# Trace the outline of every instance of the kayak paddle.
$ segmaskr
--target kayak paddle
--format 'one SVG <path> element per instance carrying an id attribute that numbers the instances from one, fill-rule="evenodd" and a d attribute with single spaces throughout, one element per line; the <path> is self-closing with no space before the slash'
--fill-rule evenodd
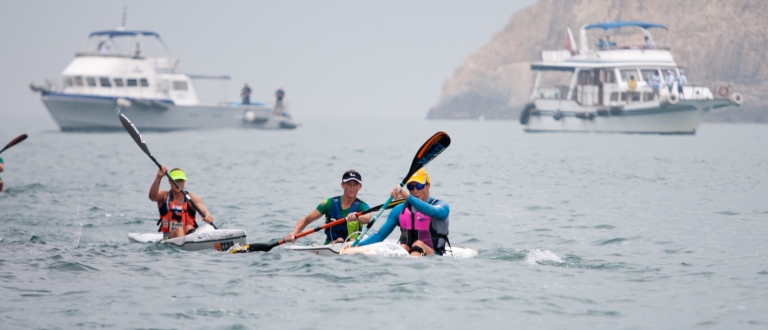
<path id="1" fill-rule="evenodd" d="M 148 155 L 151 160 L 160 168 L 162 168 L 162 166 L 149 151 L 144 139 L 137 128 L 125 115 L 120 112 L 118 107 L 117 112 L 118 116 L 123 126 L 143 152 Z M 164 174 L 176 188 L 183 193 L 185 197 L 190 203 L 193 208 L 204 218 L 206 216 L 201 212 L 199 207 L 194 203 L 189 195 L 188 191 L 181 190 L 180 186 L 171 178 L 168 172 Z M 212 223 L 211 224 L 215 229 L 219 229 Z"/>
<path id="2" fill-rule="evenodd" d="M 276 246 L 284 244 L 286 242 L 284 239 L 276 242 L 268 243 L 254 243 L 242 246 L 236 249 L 229 251 L 230 254 L 239 253 L 245 253 L 258 251 L 267 252 Z M 342 218 L 315 228 L 308 230 L 296 235 L 295 238 L 300 238 L 324 229 L 332 227 L 346 222 L 346 218 Z M 362 212 L 357 212 L 358 217 L 362 215 L 381 210 L 384 205 L 379 205 Z M 391 208 L 406 201 L 404 200 L 397 200 L 389 204 L 387 208 Z"/>
<path id="3" fill-rule="evenodd" d="M 24 140 L 28 137 L 27 134 L 22 134 L 20 135 L 8 143 L 0 152 L 1 153 L 7 149 L 19 143 Z"/>
<path id="4" fill-rule="evenodd" d="M 441 131 L 436 133 L 422 145 L 415 155 L 408 173 L 404 178 L 400 184 L 400 190 L 405 185 L 411 176 L 425 165 L 435 158 L 447 148 L 451 144 L 451 139 L 447 133 Z M 378 218 L 392 201 L 392 196 L 390 196 L 383 205 L 383 209 L 376 213 L 363 231 L 355 240 L 351 245 L 351 247 L 357 246 L 362 238 L 370 229 Z"/>

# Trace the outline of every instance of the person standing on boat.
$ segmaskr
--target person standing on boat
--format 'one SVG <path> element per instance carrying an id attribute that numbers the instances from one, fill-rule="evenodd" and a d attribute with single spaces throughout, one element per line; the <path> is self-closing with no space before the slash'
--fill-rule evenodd
<path id="1" fill-rule="evenodd" d="M 659 90 L 661 82 L 661 79 L 657 71 L 654 70 L 654 72 L 650 79 L 650 83 L 651 83 L 653 90 L 654 96 L 657 100 L 659 97 Z"/>
<path id="2" fill-rule="evenodd" d="M 275 91 L 276 101 L 275 106 L 273 111 L 273 115 L 276 116 L 282 116 L 284 108 L 283 100 L 285 95 L 285 93 L 282 87 L 277 87 L 279 88 Z"/>
<path id="3" fill-rule="evenodd" d="M 179 168 L 174 168 L 168 173 L 171 179 L 176 182 L 181 189 L 180 191 L 169 179 L 170 190 L 160 190 L 160 182 L 168 170 L 163 164 L 156 173 L 156 177 L 151 186 L 149 192 L 149 199 L 157 203 L 160 215 L 158 223 L 160 226 L 159 231 L 163 233 L 165 239 L 179 237 L 192 233 L 197 227 L 195 220 L 197 213 L 186 198 L 183 190 L 187 179 L 184 172 Z M 200 197 L 191 193 L 187 193 L 203 215 L 203 220 L 209 223 L 213 223 L 213 218 L 206 208 Z"/>
<path id="4" fill-rule="evenodd" d="M 378 232 L 362 240 L 358 245 L 361 246 L 381 242 L 399 225 L 401 232 L 399 243 L 413 256 L 418 256 L 435 254 L 442 255 L 445 251 L 445 245 L 450 244 L 448 240 L 449 215 L 450 211 L 448 203 L 430 196 L 430 189 L 431 185 L 429 176 L 425 169 L 421 169 L 409 178 L 406 190 L 398 185 L 390 192 L 393 199 L 406 199 L 406 202 L 393 208 L 384 224 Z"/>
<path id="5" fill-rule="evenodd" d="M 635 81 L 634 75 L 630 75 L 630 77 L 628 81 L 627 82 L 627 103 L 628 103 L 632 100 L 637 84 L 636 79 Z"/>
<path id="6" fill-rule="evenodd" d="M 667 74 L 666 76 L 665 83 L 667 86 L 669 92 L 671 93 L 673 90 L 673 86 L 676 79 L 672 71 L 671 70 L 667 70 Z"/>
<path id="7" fill-rule="evenodd" d="M 687 78 L 685 75 L 683 70 L 680 70 L 680 74 L 678 77 L 678 92 L 680 99 L 683 99 L 684 97 L 683 88 L 687 83 Z"/>
<path id="8" fill-rule="evenodd" d="M 248 105 L 250 104 L 250 100 L 251 90 L 247 83 L 245 83 L 241 91 L 241 97 L 243 106 L 244 105 Z"/>
<path id="9" fill-rule="evenodd" d="M 343 195 L 330 198 L 324 200 L 313 210 L 308 214 L 299 220 L 295 225 L 293 231 L 285 236 L 285 241 L 295 243 L 297 235 L 312 222 L 324 215 L 326 219 L 325 223 L 329 223 L 335 220 L 346 218 L 347 220 L 346 224 L 341 224 L 325 229 L 326 239 L 324 244 L 342 242 L 348 239 L 357 237 L 356 232 L 360 230 L 360 224 L 367 224 L 371 218 L 371 213 L 356 218 L 356 212 L 362 212 L 369 209 L 369 205 L 357 198 L 357 194 L 362 187 L 362 179 L 360 174 L 354 170 L 347 170 L 342 177 L 341 187 L 343 190 Z"/>

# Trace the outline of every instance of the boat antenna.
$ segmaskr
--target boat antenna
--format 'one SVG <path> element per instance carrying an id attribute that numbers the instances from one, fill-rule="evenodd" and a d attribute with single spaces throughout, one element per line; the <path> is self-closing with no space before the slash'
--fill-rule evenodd
<path id="1" fill-rule="evenodd" d="M 125 29 L 127 18 L 127 6 L 124 6 L 124 8 L 122 18 L 122 24 L 121 26 L 124 30 Z"/>

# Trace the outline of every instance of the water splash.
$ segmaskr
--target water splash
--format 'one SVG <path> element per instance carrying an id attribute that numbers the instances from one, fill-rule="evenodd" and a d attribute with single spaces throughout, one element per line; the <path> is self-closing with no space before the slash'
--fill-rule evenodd
<path id="1" fill-rule="evenodd" d="M 525 262 L 528 264 L 538 264 L 551 262 L 556 263 L 563 263 L 563 260 L 554 253 L 548 250 L 543 250 L 534 249 L 527 251 Z"/>

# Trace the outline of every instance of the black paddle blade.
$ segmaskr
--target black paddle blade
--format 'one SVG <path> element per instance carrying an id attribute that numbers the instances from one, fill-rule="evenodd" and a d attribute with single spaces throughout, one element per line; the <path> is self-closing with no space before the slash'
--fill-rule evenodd
<path id="1" fill-rule="evenodd" d="M 405 184 L 408 179 L 418 170 L 435 158 L 447 148 L 450 144 L 451 140 L 448 134 L 442 131 L 436 133 L 422 145 L 416 154 L 411 165 L 408 175 L 403 180 L 402 184 Z"/>
<path id="2" fill-rule="evenodd" d="M 143 152 L 149 156 L 152 156 L 147 146 L 145 141 L 136 127 L 125 115 L 118 111 L 118 116 L 123 126 L 133 139 L 137 145 L 141 148 Z"/>
<path id="3" fill-rule="evenodd" d="M 260 251 L 263 252 L 267 252 L 271 250 L 271 249 L 276 246 L 280 244 L 274 243 L 269 244 L 265 243 L 254 243 L 242 246 L 241 246 L 236 249 L 233 249 L 228 252 L 230 254 L 243 253 L 256 252 Z"/>
<path id="4" fill-rule="evenodd" d="M 24 140 L 28 137 L 27 134 L 22 134 L 20 135 L 8 143 L 0 152 L 1 153 L 7 149 L 19 143 Z"/>

